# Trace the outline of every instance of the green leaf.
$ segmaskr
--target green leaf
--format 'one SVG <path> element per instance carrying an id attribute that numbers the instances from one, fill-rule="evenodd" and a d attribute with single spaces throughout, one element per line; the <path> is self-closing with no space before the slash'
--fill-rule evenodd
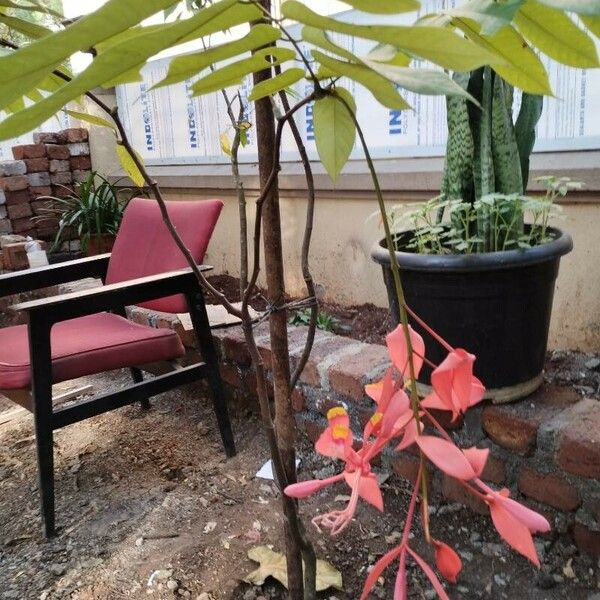
<path id="1" fill-rule="evenodd" d="M 103 118 L 92 114 L 77 111 L 69 110 L 64 111 L 75 119 L 93 124 L 99 126 L 109 128 L 115 130 L 114 124 Z"/>
<path id="2" fill-rule="evenodd" d="M 194 95 L 201 95 L 227 88 L 240 83 L 247 75 L 260 71 L 270 66 L 277 65 L 289 60 L 296 58 L 296 54 L 294 50 L 288 48 L 278 47 L 268 47 L 260 50 L 250 57 L 219 68 L 194 83 L 192 87 L 192 91 Z"/>
<path id="3" fill-rule="evenodd" d="M 552 91 L 546 70 L 538 57 L 517 31 L 511 26 L 505 26 L 492 36 L 481 36 L 479 30 L 479 25 L 471 19 L 456 18 L 452 22 L 461 29 L 469 39 L 496 54 L 501 59 L 491 63 L 495 71 L 508 83 L 529 93 L 543 95 L 552 95 Z"/>
<path id="4" fill-rule="evenodd" d="M 366 65 L 381 75 L 403 88 L 414 92 L 418 94 L 431 95 L 464 96 L 477 104 L 476 100 L 466 92 L 466 90 L 451 79 L 447 74 L 442 71 L 432 69 L 428 69 L 401 67 L 380 63 L 375 61 L 365 60 Z"/>
<path id="5" fill-rule="evenodd" d="M 270 96 L 279 92 L 294 84 L 305 76 L 304 70 L 300 68 L 291 68 L 274 77 L 270 78 L 255 85 L 247 98 L 251 101 L 255 101 L 267 96 Z"/>
<path id="6" fill-rule="evenodd" d="M 560 10 L 571 11 L 583 15 L 600 16 L 600 0 L 539 0 L 540 2 L 549 6 Z"/>
<path id="7" fill-rule="evenodd" d="M 595 36 L 600 37 L 600 16 L 593 16 L 581 15 L 580 17 L 585 25 Z"/>
<path id="8" fill-rule="evenodd" d="M 495 33 L 502 27 L 511 23 L 515 14 L 523 4 L 523 0 L 508 0 L 500 3 L 496 0 L 471 0 L 471 1 L 443 13 L 448 15 L 469 18 L 479 23 L 482 35 L 489 35 Z"/>
<path id="9" fill-rule="evenodd" d="M 530 0 L 526 2 L 515 17 L 514 22 L 520 33 L 534 45 L 547 55 L 562 64 L 580 68 L 596 67 L 600 65 L 595 42 L 583 31 L 562 11 L 551 8 Z"/>
<path id="10" fill-rule="evenodd" d="M 403 53 L 398 51 L 394 46 L 387 44 L 379 44 L 368 52 L 365 58 L 392 65 L 401 66 L 409 66 L 411 59 L 410 57 Z"/>
<path id="11" fill-rule="evenodd" d="M 363 65 L 340 61 L 322 53 L 317 50 L 312 50 L 313 57 L 327 70 L 339 76 L 346 76 L 356 81 L 368 89 L 379 102 L 386 107 L 397 110 L 409 109 L 411 107 L 398 92 L 395 86 L 387 79 L 370 68 Z"/>
<path id="12" fill-rule="evenodd" d="M 287 0 L 282 7 L 282 12 L 285 17 L 319 29 L 332 31 L 388 44 L 414 54 L 450 70 L 471 70 L 498 59 L 496 55 L 489 50 L 476 45 L 449 30 L 426 26 L 376 25 L 357 25 L 340 21 L 336 19 L 319 15 L 296 0 Z"/>
<path id="13" fill-rule="evenodd" d="M 7 26 L 8 28 L 16 31 L 32 39 L 40 39 L 54 32 L 50 29 L 27 20 L 22 19 L 12 16 L 10 16 L 0 12 L 0 22 Z"/>
<path id="14" fill-rule="evenodd" d="M 321 161 L 332 180 L 335 181 L 348 160 L 353 148 L 356 134 L 355 123 L 344 101 L 348 104 L 352 111 L 356 112 L 356 105 L 350 93 L 345 88 L 336 88 L 335 93 L 327 95 L 317 100 L 314 105 L 314 122 L 316 147 Z"/>
<path id="15" fill-rule="evenodd" d="M 145 181 L 144 177 L 132 157 L 122 143 L 118 143 L 116 148 L 118 157 L 122 167 L 128 176 L 136 186 L 141 187 L 144 185 Z M 140 156 L 136 153 L 139 159 L 142 160 Z"/>
<path id="16" fill-rule="evenodd" d="M 420 7 L 420 2 L 417 0 L 341 0 L 345 3 L 350 5 L 354 8 L 364 12 L 382 14 L 392 14 L 408 12 L 418 10 Z"/>
<path id="17" fill-rule="evenodd" d="M 515 132 L 517 145 L 519 153 L 524 191 L 526 192 L 529 178 L 530 158 L 535 142 L 536 135 L 535 130 L 537 124 L 541 116 L 543 107 L 543 97 L 524 93 L 522 96 L 520 110 L 515 125 Z"/>
<path id="18" fill-rule="evenodd" d="M 170 63 L 167 76 L 153 87 L 156 88 L 177 83 L 198 74 L 206 68 L 222 60 L 237 56 L 241 54 L 272 43 L 279 39 L 281 35 L 280 30 L 270 25 L 264 24 L 257 24 L 251 28 L 249 33 L 241 39 L 229 42 L 225 44 L 210 48 L 205 51 L 176 57 Z"/>
<path id="19" fill-rule="evenodd" d="M 342 47 L 332 42 L 327 34 L 325 30 L 310 26 L 304 26 L 301 32 L 301 36 L 303 40 L 316 46 L 324 50 L 326 50 L 353 62 L 358 62 L 358 58 L 353 53 Z"/>
<path id="20" fill-rule="evenodd" d="M 32 1 L 28 4 L 24 4 L 21 2 L 18 3 L 11 0 L 0 0 L 0 6 L 8 8 L 12 8 L 27 11 L 44 13 L 50 15 L 54 16 L 58 18 L 63 18 L 62 14 L 46 6 L 39 4 L 38 2 Z"/>
<path id="21" fill-rule="evenodd" d="M 78 50 L 87 49 L 108 38 L 135 25 L 144 19 L 172 4 L 175 0 L 110 0 L 94 12 L 83 17 L 65 29 L 43 37 L 17 51 L 11 55 L 0 57 L 0 72 L 3 80 L 12 83 L 7 86 L 3 85 L 0 91 L 0 109 L 12 100 L 28 91 L 22 84 L 34 73 L 38 73 L 40 78 Z"/>
<path id="22" fill-rule="evenodd" d="M 238 5 L 236 0 L 223 0 L 199 12 L 192 18 L 165 26 L 138 37 L 135 44 L 127 40 L 98 55 L 88 68 L 53 94 L 42 101 L 0 122 L 0 139 L 9 139 L 31 130 L 45 121 L 73 99 L 93 88 L 119 76 L 140 64 L 165 48 L 194 36 L 202 37 L 259 17 L 262 12 L 254 5 Z M 34 87 L 34 82 L 27 89 Z M 4 90 L 0 85 L 0 93 Z"/>

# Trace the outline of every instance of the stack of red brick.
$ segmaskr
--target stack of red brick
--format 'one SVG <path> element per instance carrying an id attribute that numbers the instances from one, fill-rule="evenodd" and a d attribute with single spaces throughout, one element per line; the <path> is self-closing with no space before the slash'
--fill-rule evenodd
<path id="1" fill-rule="evenodd" d="M 436 415 L 452 433 L 462 447 L 476 446 L 490 448 L 490 454 L 483 478 L 496 488 L 508 487 L 513 495 L 545 514 L 553 525 L 553 535 L 569 535 L 582 551 L 600 556 L 600 401 L 582 398 L 570 388 L 544 385 L 539 391 L 518 403 L 496 406 L 485 403 L 473 409 L 461 421 L 452 425 L 444 412 Z M 318 331 L 310 358 L 292 399 L 299 426 L 314 442 L 326 425 L 325 414 L 330 407 L 343 403 L 348 409 L 354 422 L 354 431 L 359 433 L 374 409 L 372 403 L 364 394 L 364 384 L 380 378 L 389 364 L 386 348 Z M 222 377 L 233 392 L 244 400 L 255 395 L 255 381 L 243 335 L 239 327 L 214 331 L 222 359 Z M 464 488 L 432 467 L 430 471 L 435 499 L 461 503 L 478 512 L 490 512 L 481 501 L 465 493 Z M 135 308 L 130 310 L 130 317 L 140 323 L 176 329 L 187 346 L 194 344 L 189 332 L 184 332 L 176 316 Z M 390 452 L 382 456 L 381 467 L 409 479 L 415 477 L 419 460 L 412 452 L 400 453 Z M 289 334 L 292 368 L 299 358 L 306 336 L 306 327 L 291 327 Z M 262 323 L 255 331 L 260 352 L 267 368 L 272 366 L 268 326 Z"/>
<path id="2" fill-rule="evenodd" d="M 32 220 L 33 216 L 42 214 L 46 201 L 38 199 L 43 196 L 65 197 L 70 193 L 75 183 L 83 181 L 88 177 L 91 169 L 91 161 L 87 130 L 82 128 L 73 128 L 54 133 L 34 133 L 34 144 L 14 146 L 12 150 L 15 161 L 0 161 L 0 235 L 13 233 L 48 240 L 54 239 L 58 225 L 54 219 Z"/>

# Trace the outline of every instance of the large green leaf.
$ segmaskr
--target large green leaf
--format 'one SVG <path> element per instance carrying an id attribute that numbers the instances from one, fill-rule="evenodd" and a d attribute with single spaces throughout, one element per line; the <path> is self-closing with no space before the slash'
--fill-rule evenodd
<path id="1" fill-rule="evenodd" d="M 255 101 L 267 96 L 275 94 L 282 90 L 283 90 L 294 84 L 304 77 L 305 73 L 303 69 L 295 67 L 296 68 L 291 68 L 273 77 L 261 82 L 254 86 L 248 97 L 249 101 Z"/>
<path id="2" fill-rule="evenodd" d="M 243 78 L 253 73 L 263 70 L 268 67 L 277 65 L 296 58 L 296 54 L 294 50 L 288 48 L 278 47 L 270 47 L 259 50 L 252 56 L 222 67 L 209 74 L 195 82 L 192 87 L 192 93 L 195 95 L 201 95 L 213 92 L 241 82 Z"/>
<path id="3" fill-rule="evenodd" d="M 581 15 L 580 17 L 585 25 L 595 36 L 600 37 L 600 16 L 593 16 Z"/>
<path id="4" fill-rule="evenodd" d="M 476 102 L 468 93 L 465 89 L 452 80 L 447 74 L 442 71 L 431 69 L 400 67 L 370 60 L 365 60 L 366 65 L 381 75 L 403 88 L 414 92 L 418 94 L 429 95 L 438 95 L 461 96 L 467 97 L 472 101 Z"/>
<path id="5" fill-rule="evenodd" d="M 350 5 L 354 8 L 365 12 L 381 14 L 391 14 L 402 13 L 417 10 L 420 6 L 420 2 L 417 0 L 341 0 L 345 3 Z"/>
<path id="6" fill-rule="evenodd" d="M 543 97 L 524 93 L 521 100 L 521 104 L 518 117 L 515 124 L 515 130 L 516 140 L 520 158 L 522 178 L 524 191 L 526 191 L 528 183 L 530 163 L 530 157 L 535 143 L 536 135 L 535 130 L 542 113 L 543 105 Z"/>
<path id="7" fill-rule="evenodd" d="M 524 5 L 515 17 L 514 22 L 520 33 L 539 49 L 547 55 L 560 63 L 579 68 L 599 67 L 598 55 L 594 41 L 583 31 L 563 12 L 529 0 Z"/>
<path id="8" fill-rule="evenodd" d="M 247 4 L 239 5 L 236 0 L 224 0 L 204 9 L 189 19 L 176 22 L 138 37 L 135 45 L 127 41 L 111 48 L 97 57 L 87 69 L 58 91 L 37 104 L 11 116 L 0 124 L 0 139 L 8 139 L 29 131 L 45 121 L 70 101 L 89 90 L 138 66 L 150 57 L 192 35 L 200 37 L 258 18 L 262 12 L 255 6 Z"/>
<path id="9" fill-rule="evenodd" d="M 284 16 L 319 29 L 327 30 L 376 41 L 391 45 L 431 61 L 445 68 L 453 70 L 470 70 L 498 59 L 491 51 L 475 44 L 449 30 L 425 26 L 377 25 L 357 25 L 340 21 L 336 19 L 319 15 L 296 0 L 288 0 L 281 6 Z"/>
<path id="10" fill-rule="evenodd" d="M 339 76 L 345 76 L 350 78 L 367 88 L 380 103 L 388 108 L 398 110 L 410 109 L 410 106 L 398 92 L 395 85 L 368 67 L 348 62 L 340 61 L 317 50 L 312 50 L 313 57 L 327 69 L 331 72 Z"/>
<path id="11" fill-rule="evenodd" d="M 560 10 L 571 11 L 584 15 L 600 16 L 600 0 L 539 0 L 540 2 L 549 6 Z"/>
<path id="12" fill-rule="evenodd" d="M 281 34 L 279 29 L 267 24 L 257 24 L 251 28 L 248 34 L 241 39 L 228 42 L 224 44 L 210 48 L 205 51 L 176 57 L 172 60 L 166 77 L 154 86 L 156 88 L 177 83 L 198 74 L 206 68 L 222 60 L 230 58 L 272 43 L 279 39 Z"/>
<path id="13" fill-rule="evenodd" d="M 336 54 L 352 62 L 360 62 L 357 56 L 348 50 L 332 42 L 325 30 L 310 26 L 304 26 L 301 32 L 301 36 L 303 40 L 329 52 Z"/>
<path id="14" fill-rule="evenodd" d="M 350 93 L 345 88 L 337 88 L 334 94 L 329 94 L 319 99 L 315 102 L 313 111 L 316 147 L 321 161 L 332 180 L 335 181 L 348 160 L 354 145 L 356 133 L 355 124 L 346 104 L 355 112 L 356 108 L 354 101 Z"/>
<path id="15" fill-rule="evenodd" d="M 0 109 L 13 99 L 26 93 L 33 86 L 25 87 L 23 83 L 29 81 L 28 76 L 34 73 L 47 73 L 78 50 L 88 49 L 97 43 L 110 37 L 135 25 L 144 19 L 174 3 L 174 0 L 110 0 L 94 12 L 83 17 L 65 29 L 43 37 L 28 45 L 11 55 L 0 57 L 0 78 L 3 82 L 0 92 Z M 9 85 L 3 84 L 10 81 Z"/>
<path id="16" fill-rule="evenodd" d="M 511 26 L 505 26 L 492 36 L 481 36 L 478 23 L 470 19 L 456 18 L 452 23 L 461 29 L 469 39 L 501 57 L 500 61 L 491 63 L 495 71 L 500 74 L 503 79 L 512 85 L 532 94 L 547 95 L 552 95 L 552 91 L 546 70 L 538 57 L 517 31 Z"/>

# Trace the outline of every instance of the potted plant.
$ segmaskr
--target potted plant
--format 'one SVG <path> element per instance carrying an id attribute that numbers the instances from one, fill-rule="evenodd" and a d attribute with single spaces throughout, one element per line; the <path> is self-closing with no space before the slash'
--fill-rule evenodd
<path id="1" fill-rule="evenodd" d="M 76 185 L 75 189 L 65 188 L 70 193 L 65 197 L 43 196 L 38 199 L 49 201 L 37 219 L 44 220 L 53 219 L 58 222 L 58 230 L 50 252 L 57 250 L 64 241 L 71 240 L 74 234 L 80 241 L 82 250 L 87 256 L 91 256 L 111 251 L 127 203 L 134 194 L 130 188 L 118 188 L 93 170 L 84 181 Z"/>
<path id="2" fill-rule="evenodd" d="M 535 127 L 541 115 L 542 97 L 523 93 L 517 119 L 513 123 L 513 89 L 488 67 L 473 72 L 456 74 L 454 79 L 468 90 L 479 104 L 457 97 L 447 99 L 448 140 L 441 195 L 400 218 L 394 209 L 389 216 L 408 306 L 452 345 L 466 348 L 478 357 L 474 371 L 486 384 L 489 398 L 498 403 L 527 396 L 541 384 L 555 282 L 561 257 L 572 249 L 571 236 L 548 224 L 555 210 L 553 199 L 583 185 L 564 178 L 544 177 L 547 195 L 537 198 L 526 196 L 530 157 L 535 139 Z M 389 254 L 384 240 L 375 246 L 371 257 L 382 266 L 393 318 L 398 322 L 398 307 L 391 279 Z M 443 350 L 415 320 L 412 324 L 424 337 L 433 363 L 441 363 Z M 432 364 L 421 373 L 422 382 L 430 377 Z"/>

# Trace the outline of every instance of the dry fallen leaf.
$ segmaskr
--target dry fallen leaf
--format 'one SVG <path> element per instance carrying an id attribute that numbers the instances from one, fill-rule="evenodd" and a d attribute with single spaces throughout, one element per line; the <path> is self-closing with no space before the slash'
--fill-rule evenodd
<path id="1" fill-rule="evenodd" d="M 248 552 L 248 557 L 252 560 L 259 563 L 259 567 L 248 575 L 244 580 L 245 582 L 256 585 L 262 585 L 267 577 L 273 577 L 281 583 L 287 588 L 287 574 L 286 559 L 283 554 L 276 552 L 265 546 L 252 547 Z M 316 590 L 319 592 L 323 591 L 332 587 L 341 591 L 343 591 L 342 575 L 332 564 L 318 558 L 317 563 Z"/>

